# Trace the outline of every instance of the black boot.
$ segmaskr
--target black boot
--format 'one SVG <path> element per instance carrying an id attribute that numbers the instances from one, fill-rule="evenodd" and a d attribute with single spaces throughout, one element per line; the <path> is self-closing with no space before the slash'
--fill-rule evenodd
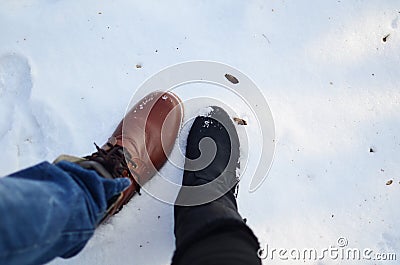
<path id="1" fill-rule="evenodd" d="M 194 122 L 188 137 L 186 151 L 186 156 L 189 160 L 185 164 L 185 169 L 183 177 L 183 186 L 195 186 L 204 185 L 216 180 L 212 190 L 208 189 L 198 192 L 199 187 L 196 192 L 182 188 L 177 198 L 174 210 L 175 225 L 174 230 L 176 238 L 176 250 L 172 264 L 179 264 L 178 260 L 182 257 L 188 248 L 207 237 L 226 231 L 239 231 L 246 235 L 255 254 L 258 248 L 258 241 L 251 230 L 247 226 L 238 212 L 235 193 L 238 181 L 236 171 L 239 166 L 239 141 L 236 129 L 228 114 L 222 109 L 218 107 L 212 107 L 213 109 L 209 117 L 197 117 Z M 201 156 L 201 139 L 211 138 L 215 143 L 217 149 L 214 158 L 210 164 L 203 169 L 192 171 L 188 169 L 196 167 L 189 161 L 195 161 Z M 192 206 L 179 206 L 195 204 L 192 197 L 196 197 L 202 194 L 214 199 L 209 202 L 202 205 Z M 212 146 L 203 143 L 203 152 L 207 153 Z"/>

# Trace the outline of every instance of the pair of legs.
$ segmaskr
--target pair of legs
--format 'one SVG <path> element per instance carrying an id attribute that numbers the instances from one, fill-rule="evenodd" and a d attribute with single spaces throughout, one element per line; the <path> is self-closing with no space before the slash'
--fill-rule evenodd
<path id="1" fill-rule="evenodd" d="M 170 94 L 151 95 L 140 102 L 124 119 L 127 126 L 121 122 L 107 144 L 100 148 L 93 154 L 82 159 L 78 158 L 63 157 L 52 164 L 45 162 L 0 179 L 0 211 L 3 215 L 0 219 L 0 264 L 43 264 L 57 257 L 69 258 L 79 253 L 93 234 L 98 225 L 121 208 L 128 201 L 162 164 L 173 145 L 179 126 L 174 126 L 166 130 L 171 133 L 164 152 L 152 151 L 151 145 L 158 145 L 161 138 L 160 120 L 164 122 L 179 102 Z M 186 201 L 192 197 L 183 188 L 178 196 L 175 208 L 175 225 L 176 247 L 172 264 L 262 264 L 256 253 L 259 247 L 257 239 L 238 213 L 234 191 L 237 184 L 236 173 L 239 156 L 239 144 L 234 126 L 225 112 L 219 108 L 215 108 L 209 117 L 197 117 L 188 137 L 187 154 L 188 159 L 195 159 L 200 156 L 199 142 L 204 138 L 212 138 L 217 146 L 216 154 L 212 162 L 204 168 L 184 171 L 183 185 L 189 187 L 201 186 L 218 179 L 215 189 L 225 191 L 219 196 L 205 204 L 194 206 L 184 206 Z M 182 116 L 179 112 L 172 116 L 173 122 L 167 124 L 176 124 Z M 153 138 L 149 140 L 143 136 L 143 129 L 151 131 Z M 143 147 L 151 152 L 145 156 L 139 149 Z M 144 102 L 151 105 L 147 111 Z M 128 140 L 122 139 L 123 133 Z M 134 125 L 129 125 L 130 121 L 134 121 Z M 233 156 L 233 160 L 228 159 Z"/>

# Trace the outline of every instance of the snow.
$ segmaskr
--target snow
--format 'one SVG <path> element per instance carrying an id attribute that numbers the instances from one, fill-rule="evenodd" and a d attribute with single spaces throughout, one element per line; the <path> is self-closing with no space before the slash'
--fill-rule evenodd
<path id="1" fill-rule="evenodd" d="M 208 60 L 226 63 L 246 73 L 262 90 L 274 115 L 276 134 L 275 159 L 267 179 L 255 193 L 248 193 L 249 177 L 256 165 L 260 138 L 254 116 L 234 95 L 212 85 L 188 85 L 173 91 L 185 101 L 185 124 L 172 156 L 173 160 L 183 162 L 179 154 L 183 150 L 190 123 L 208 101 L 190 102 L 191 98 L 211 96 L 233 108 L 241 119 L 245 117 L 248 126 L 237 126 L 241 134 L 248 133 L 248 150 L 242 150 L 243 155 L 249 155 L 239 192 L 239 209 L 263 244 L 276 248 L 323 248 L 337 244 L 338 237 L 345 237 L 352 248 L 370 248 L 378 252 L 395 252 L 400 260 L 399 202 L 400 196 L 400 80 L 399 27 L 400 7 L 395 0 L 347 1 L 171 1 L 163 2 L 118 0 L 110 1 L 82 1 L 23 0 L 0 2 L 0 143 L 3 151 L 0 174 L 4 175 L 45 160 L 52 160 L 59 154 L 85 155 L 94 151 L 93 142 L 103 144 L 120 120 L 136 88 L 148 78 L 169 65 L 192 60 Z M 169 264 L 174 248 L 172 206 L 161 202 L 144 193 L 138 196 L 108 223 L 99 228 L 93 238 L 79 255 L 69 260 L 57 259 L 50 264 Z M 178 183 L 182 172 L 169 164 L 162 171 Z M 326 260 L 289 262 L 299 264 L 335 264 L 339 261 Z M 283 264 L 289 261 L 265 260 L 265 264 Z M 393 262 L 373 261 L 369 264 L 397 264 Z"/>

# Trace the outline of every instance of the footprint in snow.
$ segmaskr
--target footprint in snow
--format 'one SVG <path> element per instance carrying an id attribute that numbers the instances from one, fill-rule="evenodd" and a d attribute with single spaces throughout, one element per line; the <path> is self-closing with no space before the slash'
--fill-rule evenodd
<path id="1" fill-rule="evenodd" d="M 0 162 L 0 176 L 8 174 L 12 172 L 31 165 L 45 159 L 55 141 L 43 133 L 60 123 L 59 130 L 65 129 L 59 121 L 56 122 L 51 120 L 51 112 L 48 107 L 38 102 L 31 101 L 31 94 L 33 85 L 31 73 L 31 67 L 29 61 L 23 56 L 14 53 L 0 56 L 0 146 L 2 146 L 2 159 Z"/>

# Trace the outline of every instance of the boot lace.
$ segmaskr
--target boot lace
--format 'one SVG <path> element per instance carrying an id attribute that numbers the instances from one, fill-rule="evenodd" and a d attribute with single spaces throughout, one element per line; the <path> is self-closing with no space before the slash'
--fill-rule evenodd
<path id="1" fill-rule="evenodd" d="M 94 142 L 97 152 L 84 158 L 100 163 L 113 178 L 117 178 L 126 177 L 133 181 L 136 187 L 136 191 L 140 194 L 140 186 L 132 175 L 133 173 L 138 178 L 140 177 L 131 169 L 135 169 L 138 165 L 133 161 L 131 160 L 131 156 L 129 152 L 125 151 L 123 147 L 118 145 L 113 145 L 107 142 L 108 149 L 106 150 L 101 148 Z"/>

